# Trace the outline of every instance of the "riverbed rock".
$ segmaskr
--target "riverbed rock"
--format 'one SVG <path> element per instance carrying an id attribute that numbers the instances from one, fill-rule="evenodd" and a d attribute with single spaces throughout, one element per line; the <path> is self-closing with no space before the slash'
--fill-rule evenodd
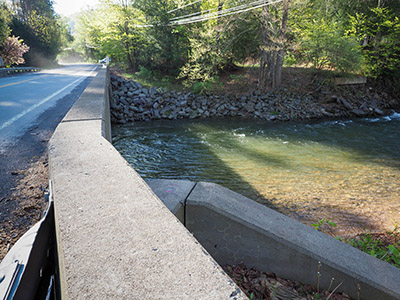
<path id="1" fill-rule="evenodd" d="M 348 117 L 353 116 L 364 117 L 368 115 L 374 115 L 381 116 L 389 113 L 390 102 L 381 102 L 375 92 L 369 97 L 364 94 L 362 97 L 352 96 L 348 99 L 335 95 L 329 95 L 329 91 L 322 91 L 318 94 L 296 94 L 284 89 L 277 92 L 270 91 L 266 92 L 255 91 L 244 95 L 234 95 L 228 94 L 214 95 L 210 94 L 198 95 L 188 92 L 167 91 L 161 88 L 153 87 L 147 88 L 132 80 L 127 80 L 115 75 L 111 75 L 112 98 L 110 96 L 111 117 L 113 122 L 124 123 L 128 121 L 142 121 L 156 119 L 204 118 L 213 117 L 228 117 L 255 118 L 270 121 L 306 120 L 325 117 L 334 118 Z"/>
<path id="2" fill-rule="evenodd" d="M 366 116 L 367 114 L 368 113 L 363 110 L 356 108 L 357 109 L 352 109 L 351 112 L 357 116 L 360 117 Z"/>
<path id="3" fill-rule="evenodd" d="M 383 116 L 385 113 L 380 109 L 375 107 L 374 110 L 375 113 L 381 116 Z"/>
<path id="4" fill-rule="evenodd" d="M 339 98 L 340 103 L 346 108 L 349 110 L 352 110 L 354 108 L 349 102 L 342 98 Z"/>

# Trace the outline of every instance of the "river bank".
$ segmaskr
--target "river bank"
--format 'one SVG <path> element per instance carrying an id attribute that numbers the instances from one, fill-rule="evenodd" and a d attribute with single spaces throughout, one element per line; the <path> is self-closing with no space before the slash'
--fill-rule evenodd
<path id="1" fill-rule="evenodd" d="M 253 118 L 270 121 L 316 120 L 330 118 L 345 119 L 361 117 L 372 117 L 388 115 L 392 113 L 392 109 L 399 106 L 399 99 L 394 98 L 383 92 L 379 92 L 370 86 L 360 85 L 354 85 L 339 89 L 329 89 L 327 85 L 312 91 L 302 92 L 298 90 L 282 89 L 275 92 L 271 91 L 261 92 L 256 90 L 247 93 L 235 94 L 226 93 L 218 94 L 195 94 L 190 92 L 176 91 L 167 91 L 161 88 L 153 87 L 143 87 L 140 83 L 126 79 L 114 73 L 111 77 L 112 94 L 111 105 L 112 122 L 123 124 L 127 122 L 144 121 L 167 119 L 172 120 L 177 119 L 215 118 L 228 117 Z"/>

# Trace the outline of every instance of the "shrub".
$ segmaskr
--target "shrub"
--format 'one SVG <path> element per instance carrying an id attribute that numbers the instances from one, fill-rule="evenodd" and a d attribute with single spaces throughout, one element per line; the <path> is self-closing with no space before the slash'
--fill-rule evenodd
<path id="1" fill-rule="evenodd" d="M 362 51 L 365 61 L 365 67 L 367 75 L 374 78 L 384 78 L 388 77 L 397 80 L 400 87 L 400 27 L 400 18 L 387 8 L 378 8 L 371 9 L 369 15 L 363 14 L 357 14 L 351 17 L 351 27 L 349 33 L 358 38 L 362 46 Z"/>
<path id="2" fill-rule="evenodd" d="M 312 63 L 315 68 L 325 68 L 323 67 L 333 68 L 340 71 L 347 72 L 360 71 L 362 64 L 362 57 L 359 45 L 354 37 L 346 36 L 337 28 L 338 26 L 334 23 L 328 23 L 322 19 L 322 20 L 310 22 L 307 29 L 303 31 L 300 37 L 300 51 L 303 55 L 303 61 L 307 63 Z"/>
<path id="3" fill-rule="evenodd" d="M 154 75 L 152 71 L 142 66 L 141 66 L 139 70 L 136 74 L 137 75 L 141 78 L 145 80 L 152 80 L 154 79 Z"/>
<path id="4" fill-rule="evenodd" d="M 15 64 L 16 65 L 21 64 L 25 61 L 23 57 L 24 54 L 29 51 L 29 47 L 25 44 L 24 45 L 23 40 L 21 40 L 17 37 L 13 36 L 9 37 L 7 37 L 5 41 L 1 46 L 0 44 L 0 55 L 3 59 L 6 66 L 9 67 Z"/>
<path id="5" fill-rule="evenodd" d="M 352 246 L 357 248 L 364 252 L 368 253 L 372 256 L 387 262 L 395 266 L 400 268 L 400 244 L 395 244 L 385 245 L 383 241 L 379 239 L 375 238 L 370 234 L 366 234 L 356 238 L 344 241 Z"/>

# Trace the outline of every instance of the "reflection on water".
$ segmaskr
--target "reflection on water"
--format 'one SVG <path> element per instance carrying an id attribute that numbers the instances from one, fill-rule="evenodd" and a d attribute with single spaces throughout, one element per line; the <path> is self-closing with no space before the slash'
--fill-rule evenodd
<path id="1" fill-rule="evenodd" d="M 206 120 L 160 121 L 114 127 L 114 145 L 134 168 L 145 178 L 189 179 L 195 181 L 210 181 L 218 183 L 278 210 L 307 224 L 326 218 L 339 224 L 336 233 L 350 233 L 359 232 L 364 229 L 373 230 L 392 229 L 400 220 L 400 114 L 395 114 L 387 118 L 346 121 L 332 121 L 312 124 L 296 123 L 273 124 L 251 120 Z"/>

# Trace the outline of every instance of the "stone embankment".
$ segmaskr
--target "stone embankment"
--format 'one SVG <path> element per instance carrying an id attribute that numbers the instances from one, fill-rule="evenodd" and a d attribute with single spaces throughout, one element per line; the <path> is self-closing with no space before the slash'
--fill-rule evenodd
<path id="1" fill-rule="evenodd" d="M 112 122 L 123 123 L 137 121 L 147 121 L 155 119 L 171 119 L 221 117 L 231 117 L 256 118 L 271 121 L 308 120 L 326 118 L 342 118 L 380 116 L 390 113 L 391 104 L 384 99 L 378 97 L 372 93 L 346 99 L 341 96 L 318 93 L 312 93 L 300 95 L 284 91 L 263 93 L 256 91 L 243 95 L 224 94 L 220 95 L 200 95 L 187 92 L 165 91 L 156 87 L 147 88 L 134 81 L 125 79 L 116 75 L 111 75 L 111 82 L 112 89 L 111 110 Z"/>

